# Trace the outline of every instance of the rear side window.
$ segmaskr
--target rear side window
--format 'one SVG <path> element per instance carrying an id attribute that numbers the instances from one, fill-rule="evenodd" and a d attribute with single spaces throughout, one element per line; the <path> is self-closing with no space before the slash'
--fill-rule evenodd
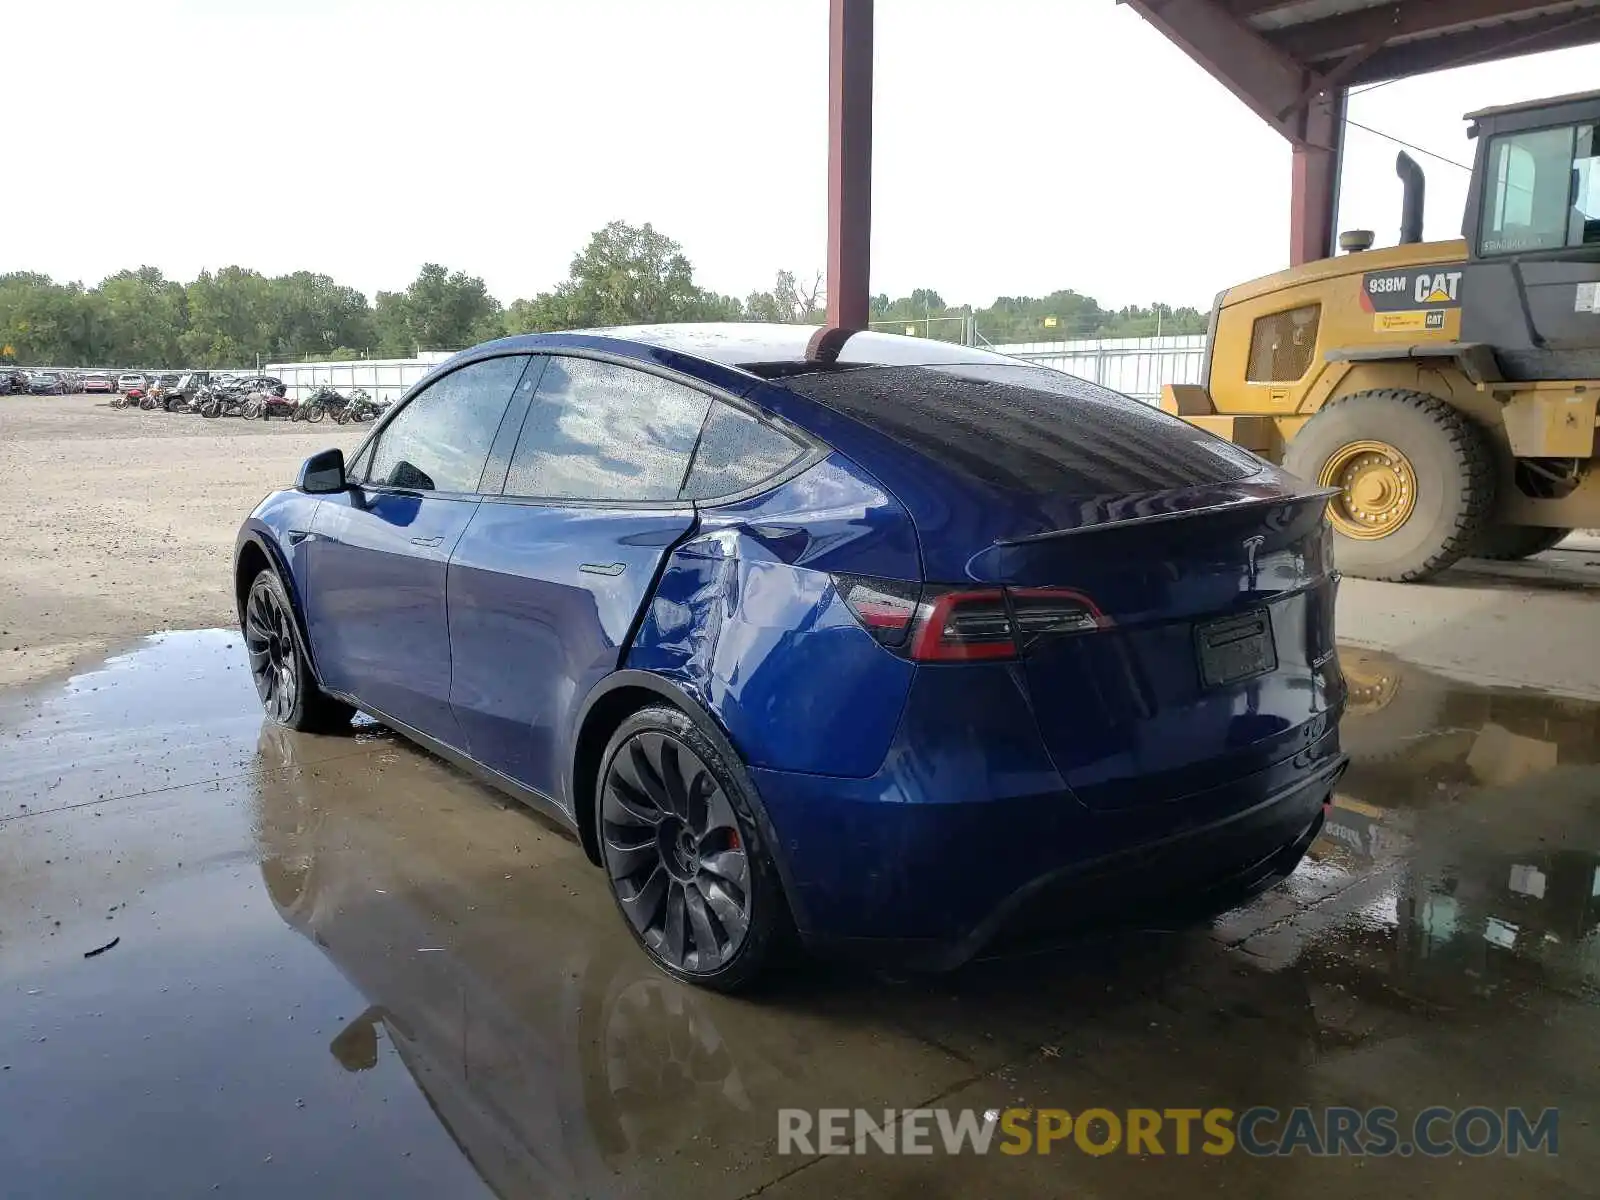
<path id="1" fill-rule="evenodd" d="M 709 395 L 655 375 L 615 364 L 579 358 L 551 356 L 529 408 L 504 487 L 506 495 L 551 499 L 654 502 L 678 500 L 690 463 L 690 459 L 711 401 Z"/>
<path id="2" fill-rule="evenodd" d="M 1159 410 L 1063 372 L 1018 364 L 858 368 L 791 377 L 781 381 L 784 387 L 875 428 L 944 467 L 1004 489 L 1025 494 L 1095 496 L 1163 490 L 1239 480 L 1260 470 L 1253 456 Z"/>
<path id="3" fill-rule="evenodd" d="M 780 473 L 805 453 L 804 448 L 781 431 L 730 405 L 715 401 L 707 418 L 683 494 L 686 499 L 702 500 L 731 495 L 753 488 Z"/>

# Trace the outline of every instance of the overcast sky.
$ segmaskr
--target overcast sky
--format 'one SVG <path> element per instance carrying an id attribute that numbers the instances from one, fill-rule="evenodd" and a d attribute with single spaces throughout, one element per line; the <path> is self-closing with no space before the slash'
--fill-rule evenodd
<path id="1" fill-rule="evenodd" d="M 770 284 L 776 269 L 818 270 L 824 254 L 827 0 L 53 0 L 7 6 L 7 182 L 0 194 L 0 270 L 28 268 L 92 284 L 114 269 L 152 263 L 176 279 L 235 262 L 272 274 L 312 268 L 369 292 L 403 287 L 426 260 L 481 275 L 504 302 L 553 286 L 589 233 L 612 218 L 651 223 L 683 244 L 703 285 L 739 295 Z M 1282 140 L 1127 8 L 1102 0 L 877 0 L 873 290 L 898 294 L 929 285 L 955 303 L 1072 287 L 1112 305 L 1158 299 L 1205 306 L 1218 288 L 1285 265 L 1290 153 Z M 1600 47 L 1430 75 L 1354 97 L 1350 117 L 1456 159 L 1471 161 L 1461 113 L 1485 105 L 1591 88 L 1600 76 Z M 1340 227 L 1367 226 L 1392 243 L 1400 214 L 1391 142 L 1350 130 Z M 1426 157 L 1429 237 L 1457 234 L 1467 173 Z"/>

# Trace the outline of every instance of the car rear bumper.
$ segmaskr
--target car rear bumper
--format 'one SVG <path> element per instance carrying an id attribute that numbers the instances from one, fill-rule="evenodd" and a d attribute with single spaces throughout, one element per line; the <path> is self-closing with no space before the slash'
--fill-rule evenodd
<path id="1" fill-rule="evenodd" d="M 937 970 L 953 968 L 994 944 L 1043 940 L 1073 929 L 1146 911 L 1219 911 L 1270 886 L 1293 870 L 1322 825 L 1325 804 L 1349 760 L 1339 750 L 1336 728 L 1303 753 L 1249 777 L 1200 793 L 1115 813 L 1088 811 L 1066 790 L 954 803 L 894 802 L 873 782 L 752 771 L 775 831 L 780 867 L 802 939 L 823 953 Z"/>

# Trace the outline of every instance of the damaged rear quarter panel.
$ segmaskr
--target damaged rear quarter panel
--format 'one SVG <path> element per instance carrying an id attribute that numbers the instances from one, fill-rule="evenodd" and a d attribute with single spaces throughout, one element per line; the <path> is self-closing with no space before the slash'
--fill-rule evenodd
<path id="1" fill-rule="evenodd" d="M 916 668 L 883 648 L 861 627 L 833 589 L 831 571 L 916 580 L 920 575 L 917 541 L 908 515 L 893 497 L 842 456 L 833 455 L 763 496 L 702 511 L 700 530 L 669 558 L 628 656 L 627 667 L 655 672 L 675 680 L 717 718 L 747 763 L 770 769 L 854 777 L 870 776 L 883 763 Z"/>

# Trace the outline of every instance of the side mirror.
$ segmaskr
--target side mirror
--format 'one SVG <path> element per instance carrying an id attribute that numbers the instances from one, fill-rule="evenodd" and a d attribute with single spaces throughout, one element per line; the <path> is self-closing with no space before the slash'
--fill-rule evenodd
<path id="1" fill-rule="evenodd" d="M 344 458 L 341 448 L 332 448 L 313 455 L 302 464 L 296 483 L 297 490 L 311 494 L 331 494 L 345 491 L 347 487 Z"/>

